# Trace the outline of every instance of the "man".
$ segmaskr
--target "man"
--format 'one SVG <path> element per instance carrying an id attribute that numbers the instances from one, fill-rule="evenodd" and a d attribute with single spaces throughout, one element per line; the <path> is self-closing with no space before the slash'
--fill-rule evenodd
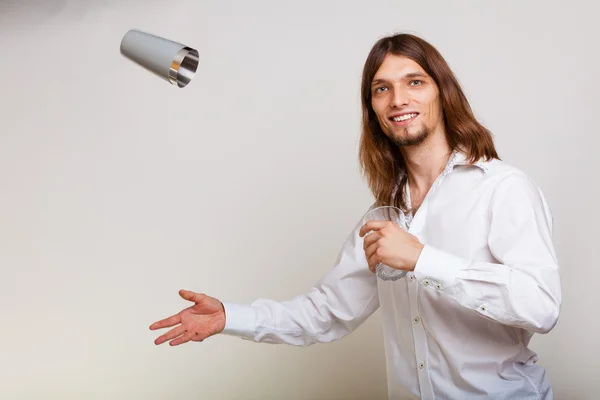
<path id="1" fill-rule="evenodd" d="M 180 296 L 196 304 L 173 316 L 153 324 L 150 329 L 175 327 L 155 340 L 156 345 L 171 340 L 171 345 L 202 340 L 220 332 L 259 342 L 303 345 L 338 340 L 355 329 L 381 306 L 384 331 L 389 398 L 400 399 L 552 399 L 552 390 L 544 369 L 536 364 L 537 355 L 527 347 L 533 333 L 548 333 L 557 322 L 561 301 L 559 270 L 551 238 L 552 218 L 542 193 L 523 172 L 499 160 L 490 132 L 477 122 L 454 75 L 438 51 L 428 43 L 414 35 L 400 34 L 378 40 L 371 51 L 364 66 L 362 86 L 363 129 L 360 150 L 360 162 L 376 201 L 371 208 L 388 204 L 401 208 L 410 223 L 408 231 L 389 221 L 371 221 L 356 226 L 341 250 L 335 266 L 307 294 L 282 303 L 260 298 L 250 305 L 224 303 L 203 294 L 181 291 Z M 402 280 L 383 280 L 374 273 L 379 263 L 408 272 Z"/>

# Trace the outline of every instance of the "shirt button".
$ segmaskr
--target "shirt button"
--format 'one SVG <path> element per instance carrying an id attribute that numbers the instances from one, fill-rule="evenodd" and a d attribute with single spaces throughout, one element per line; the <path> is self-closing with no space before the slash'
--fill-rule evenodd
<path id="1" fill-rule="evenodd" d="M 414 275 L 412 273 L 409 275 L 409 279 L 412 281 L 416 280 L 415 279 Z"/>
<path id="2" fill-rule="evenodd" d="M 415 323 L 419 323 L 420 322 L 420 318 L 419 316 L 415 316 L 413 319 L 414 324 Z"/>
<path id="3" fill-rule="evenodd" d="M 419 365 L 419 369 L 424 369 L 425 365 L 425 364 L 424 362 L 420 362 Z"/>
<path id="4" fill-rule="evenodd" d="M 431 283 L 430 282 L 429 279 L 425 279 L 423 282 L 424 285 L 427 286 Z"/>
<path id="5" fill-rule="evenodd" d="M 435 285 L 435 287 L 437 290 L 441 290 L 442 289 L 442 285 L 438 283 Z"/>

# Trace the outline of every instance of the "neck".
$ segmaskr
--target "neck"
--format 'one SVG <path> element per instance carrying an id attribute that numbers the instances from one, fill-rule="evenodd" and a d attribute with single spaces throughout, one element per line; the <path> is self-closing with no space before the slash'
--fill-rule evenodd
<path id="1" fill-rule="evenodd" d="M 442 173 L 450 157 L 451 151 L 444 134 L 432 135 L 431 140 L 427 140 L 419 145 L 402 147 L 401 150 L 405 160 L 408 175 L 409 185 L 421 193 L 426 193 L 440 174 Z"/>

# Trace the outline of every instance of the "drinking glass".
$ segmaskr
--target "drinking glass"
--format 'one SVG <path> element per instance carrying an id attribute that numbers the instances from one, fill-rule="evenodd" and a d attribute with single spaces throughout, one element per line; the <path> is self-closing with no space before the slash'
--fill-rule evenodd
<path id="1" fill-rule="evenodd" d="M 404 214 L 399 208 L 392 206 L 380 206 L 369 211 L 363 218 L 363 224 L 369 221 L 377 220 L 380 221 L 391 221 L 397 224 L 402 229 L 407 230 L 406 222 Z M 382 263 L 378 263 L 376 267 L 376 275 L 381 279 L 387 281 L 395 281 L 406 276 L 407 271 L 396 269 Z M 368 236 L 372 231 L 367 233 Z"/>

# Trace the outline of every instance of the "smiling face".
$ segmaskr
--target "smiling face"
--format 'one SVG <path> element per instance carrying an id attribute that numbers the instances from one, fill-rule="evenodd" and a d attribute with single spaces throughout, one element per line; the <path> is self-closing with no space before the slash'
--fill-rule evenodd
<path id="1" fill-rule="evenodd" d="M 444 127 L 438 87 L 435 82 L 421 67 L 418 63 L 406 57 L 388 54 L 374 76 L 371 86 L 371 104 L 383 131 L 393 142 L 400 146 L 418 145 L 434 134 L 443 134 Z"/>

